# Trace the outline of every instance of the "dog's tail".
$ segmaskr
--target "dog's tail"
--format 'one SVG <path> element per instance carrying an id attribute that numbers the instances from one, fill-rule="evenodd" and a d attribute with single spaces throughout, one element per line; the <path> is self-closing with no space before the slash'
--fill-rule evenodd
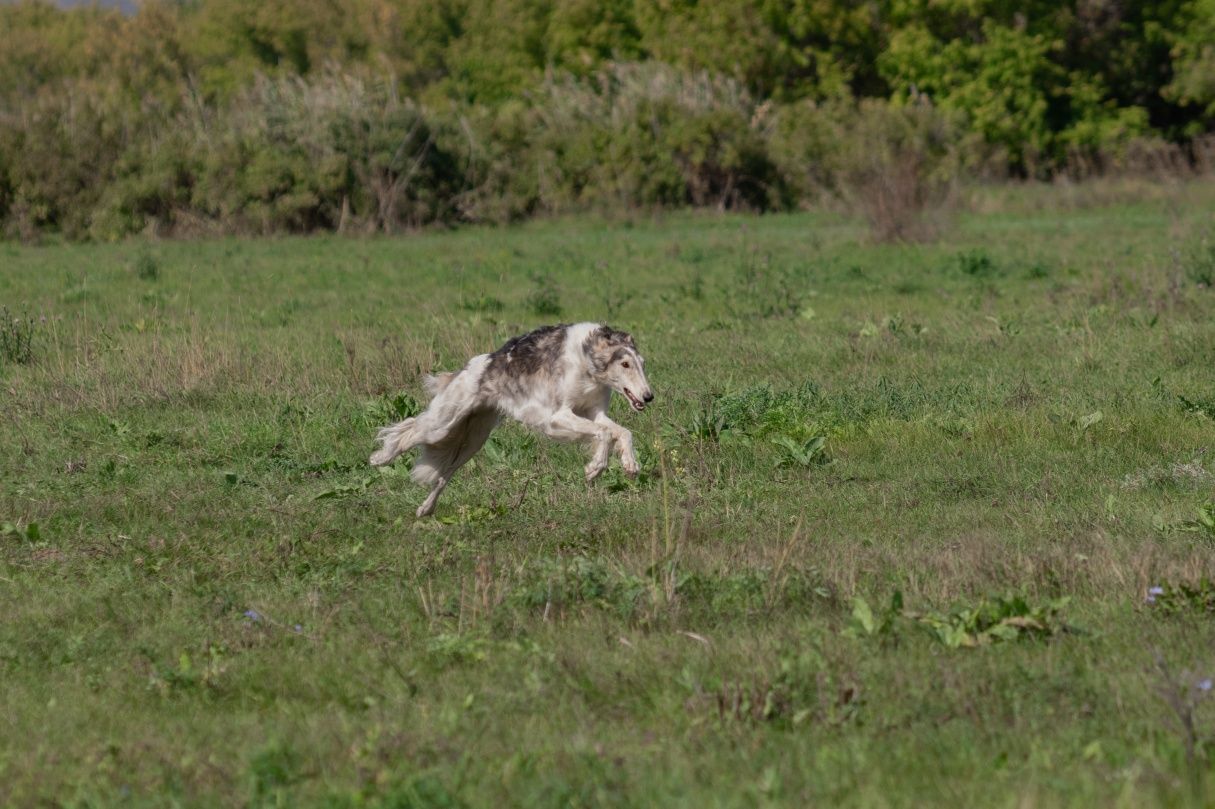
<path id="1" fill-rule="evenodd" d="M 370 465 L 379 466 L 387 464 L 414 446 L 413 436 L 416 418 L 408 418 L 400 422 L 380 429 L 376 439 L 380 444 L 380 448 L 370 456 Z"/>
<path id="2" fill-rule="evenodd" d="M 375 466 L 386 465 L 416 445 L 415 436 L 416 418 L 407 418 L 402 421 L 379 430 L 376 440 L 382 445 L 370 458 L 370 463 Z M 423 378 L 423 384 L 427 393 L 432 399 L 441 393 L 459 373 L 458 371 L 428 375 Z"/>
<path id="3" fill-rule="evenodd" d="M 456 445 L 453 458 L 462 454 L 459 449 L 466 441 L 460 431 L 462 423 L 476 408 L 476 388 L 488 359 L 488 355 L 480 355 L 471 359 L 463 370 L 426 376 L 423 383 L 432 400 L 423 413 L 380 430 L 377 436 L 380 447 L 370 458 L 370 464 L 378 466 L 386 464 L 418 445 L 424 445 L 423 456 L 415 467 L 414 479 L 423 482 L 438 478 L 442 469 L 447 467 L 442 453 L 453 451 L 432 449 L 432 445 Z M 487 431 L 472 451 L 478 450 L 488 436 Z"/>
<path id="4" fill-rule="evenodd" d="M 451 382 L 460 372 L 456 371 L 427 375 L 423 377 L 423 386 L 429 396 L 433 398 L 439 395 L 442 391 L 446 389 Z"/>

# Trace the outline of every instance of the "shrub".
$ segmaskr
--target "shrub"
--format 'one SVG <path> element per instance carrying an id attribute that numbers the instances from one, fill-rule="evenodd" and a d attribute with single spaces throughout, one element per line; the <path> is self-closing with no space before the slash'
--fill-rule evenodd
<path id="1" fill-rule="evenodd" d="M 477 191 L 464 197 L 463 206 L 474 217 L 505 218 L 538 209 L 553 212 L 577 209 L 692 205 L 765 210 L 787 205 L 790 198 L 767 151 L 764 128 L 765 110 L 737 82 L 703 73 L 684 73 L 664 64 L 612 63 L 585 79 L 569 74 L 551 74 L 527 98 L 526 106 L 508 105 L 494 114 L 482 113 L 476 117 L 481 129 L 478 139 Z M 504 194 L 513 201 L 503 209 L 491 200 Z"/>
<path id="2" fill-rule="evenodd" d="M 924 26 L 909 26 L 893 33 L 887 47 L 877 59 L 879 70 L 890 84 L 893 99 L 913 101 L 924 94 L 942 107 L 959 114 L 970 131 L 980 134 L 986 142 L 1004 150 L 1013 169 L 1030 175 L 1044 174 L 1063 161 L 1069 150 L 1087 151 L 1128 140 L 1148 129 L 1148 110 L 1135 104 L 1108 104 L 1109 89 L 1099 74 L 1068 70 L 1055 56 L 1066 49 L 1062 38 L 1055 32 L 1033 31 L 989 17 L 977 19 L 964 37 L 956 31 L 937 37 Z"/>
<path id="3" fill-rule="evenodd" d="M 0 180 L 0 188 L 7 185 L 10 190 L 0 192 L 0 197 L 9 196 L 9 229 L 27 241 L 40 230 L 55 229 L 74 239 L 86 236 L 96 203 L 113 177 L 114 169 L 131 142 L 139 140 L 153 114 L 127 105 L 114 84 L 80 79 L 67 81 L 61 86 L 47 87 L 19 107 L 20 112 L 0 121 L 0 154 L 10 155 L 6 180 Z"/>
<path id="4" fill-rule="evenodd" d="M 216 123 L 203 153 L 202 174 L 192 202 L 210 215 L 237 218 L 257 230 L 309 230 L 321 227 L 389 232 L 446 218 L 452 210 L 451 201 L 463 183 L 456 161 L 438 145 L 432 119 L 416 104 L 399 96 L 392 82 L 369 82 L 348 74 L 326 73 L 309 81 L 301 78 L 263 79 L 234 102 L 225 119 Z"/>
<path id="5" fill-rule="evenodd" d="M 832 187 L 850 208 L 864 216 L 877 241 L 924 241 L 936 236 L 953 201 L 963 167 L 960 130 L 952 120 L 925 101 L 899 106 L 878 101 L 862 101 L 847 120 L 849 133 L 837 139 L 838 149 L 834 159 Z"/>
<path id="6" fill-rule="evenodd" d="M 453 201 L 458 217 L 466 221 L 500 223 L 514 221 L 532 214 L 538 209 L 540 172 L 531 155 L 530 107 L 515 99 L 495 107 L 476 105 L 467 108 L 458 123 L 465 134 L 460 142 L 466 147 L 465 186 Z"/>
<path id="7" fill-rule="evenodd" d="M 188 128 L 166 127 L 164 133 L 152 135 L 130 146 L 116 161 L 112 178 L 95 204 L 89 226 L 89 236 L 99 240 L 111 240 L 143 230 L 170 232 L 181 227 L 184 219 L 188 219 L 193 188 L 201 169 L 198 152 Z"/>
<path id="8" fill-rule="evenodd" d="M 918 241 L 934 238 L 945 219 L 966 166 L 980 162 L 976 141 L 965 136 L 956 119 L 920 98 L 904 106 L 877 100 L 837 101 L 822 104 L 808 101 L 784 107 L 776 114 L 770 138 L 772 154 L 787 184 L 798 198 L 808 202 L 840 202 L 848 210 L 865 218 L 878 241 Z"/>
<path id="9" fill-rule="evenodd" d="M 765 210 L 835 197 L 869 219 L 879 240 L 930 238 L 952 195 L 959 155 L 969 156 L 970 133 L 1000 158 L 998 172 L 1044 177 L 1119 170 L 1183 176 L 1215 165 L 1215 82 L 1211 82 L 1213 3 L 1109 4 L 1104 13 L 1022 14 L 976 4 L 906 5 L 841 3 L 675 2 L 357 2 L 342 11 L 323 3 L 254 4 L 217 0 L 206 3 L 145 3 L 136 14 L 42 2 L 0 3 L 0 224 L 27 241 L 50 229 L 74 238 L 111 239 L 136 231 L 391 231 L 437 221 L 505 221 L 543 212 L 687 205 Z"/>
<path id="10" fill-rule="evenodd" d="M 322 229 L 392 232 L 456 216 L 455 198 L 464 188 L 464 169 L 449 151 L 453 138 L 440 139 L 437 118 L 398 94 L 395 84 L 329 70 L 312 77 L 261 78 L 221 107 L 193 106 L 144 130 L 142 136 L 103 150 L 108 155 L 105 169 L 79 170 L 57 185 L 81 188 L 88 182 L 104 189 L 97 194 L 39 192 L 49 181 L 18 186 L 37 225 L 60 223 L 60 209 L 91 211 L 87 221 L 72 224 L 74 234 L 87 229 L 94 238 L 114 238 L 149 227 L 177 231 L 205 226 L 216 232 L 304 232 Z M 74 157 L 78 145 L 59 150 Z"/>

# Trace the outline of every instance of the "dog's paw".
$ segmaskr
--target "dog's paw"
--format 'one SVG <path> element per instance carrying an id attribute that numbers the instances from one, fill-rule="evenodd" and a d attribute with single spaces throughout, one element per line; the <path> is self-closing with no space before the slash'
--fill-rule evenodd
<path id="1" fill-rule="evenodd" d="M 585 478 L 588 484 L 592 482 L 599 477 L 606 467 L 606 464 L 597 464 L 592 462 L 587 464 L 584 469 L 585 473 Z"/>
<path id="2" fill-rule="evenodd" d="M 636 458 L 631 457 L 622 459 L 622 466 L 625 474 L 632 478 L 637 476 L 640 471 L 640 467 Z"/>

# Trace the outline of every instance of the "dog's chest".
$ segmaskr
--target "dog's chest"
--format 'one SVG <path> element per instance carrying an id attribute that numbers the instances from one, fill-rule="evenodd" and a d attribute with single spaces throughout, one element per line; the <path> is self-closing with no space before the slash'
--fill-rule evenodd
<path id="1" fill-rule="evenodd" d="M 610 396 L 610 389 L 592 380 L 579 380 L 570 386 L 567 392 L 571 407 L 575 412 L 584 413 L 605 408 Z"/>

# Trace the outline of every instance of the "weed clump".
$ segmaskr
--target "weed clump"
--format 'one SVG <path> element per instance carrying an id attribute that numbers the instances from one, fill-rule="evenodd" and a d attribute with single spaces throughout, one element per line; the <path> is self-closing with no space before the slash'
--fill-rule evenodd
<path id="1" fill-rule="evenodd" d="M 1182 524 L 1181 530 L 1198 534 L 1210 540 L 1215 540 L 1215 501 L 1210 501 L 1198 507 L 1195 519 Z"/>
<path id="2" fill-rule="evenodd" d="M 369 427 L 380 427 L 418 415 L 423 409 L 422 405 L 414 397 L 407 393 L 401 392 L 392 395 L 386 394 L 365 403 L 364 408 L 365 423 Z"/>
<path id="3" fill-rule="evenodd" d="M 1167 584 L 1154 586 L 1148 589 L 1144 602 L 1157 613 L 1167 616 L 1194 612 L 1198 613 L 1215 614 L 1215 579 L 1204 578 L 1195 583 Z"/>
<path id="4" fill-rule="evenodd" d="M 750 251 L 740 264 L 731 283 L 722 290 L 728 308 L 733 318 L 749 320 L 753 318 L 770 319 L 792 317 L 804 311 L 803 290 L 805 286 L 804 270 L 792 267 L 784 263 L 774 262 L 770 254 L 761 255 Z"/>
<path id="5" fill-rule="evenodd" d="M 1174 264 L 1181 272 L 1188 281 L 1200 287 L 1210 289 L 1215 288 L 1215 239 L 1209 233 L 1203 235 L 1197 242 L 1191 244 L 1183 250 L 1173 250 L 1173 257 Z"/>
<path id="6" fill-rule="evenodd" d="M 40 324 L 45 318 L 38 320 L 31 316 L 21 316 L 13 315 L 6 306 L 0 306 L 0 358 L 7 362 L 23 365 L 27 365 L 33 362 L 35 337 Z"/>
<path id="7" fill-rule="evenodd" d="M 464 298 L 461 302 L 461 306 L 465 311 L 482 314 L 495 313 L 499 312 L 505 307 L 501 300 L 486 293 L 474 297 Z"/>
<path id="8" fill-rule="evenodd" d="M 529 611 L 541 611 L 548 619 L 565 615 L 581 607 L 591 607 L 635 623 L 652 623 L 659 615 L 676 611 L 717 621 L 770 611 L 778 606 L 803 606 L 830 601 L 832 594 L 815 569 L 803 569 L 791 566 L 772 568 L 764 567 L 730 572 L 685 570 L 673 561 L 656 562 L 642 573 L 629 572 L 605 560 L 580 556 L 569 559 L 546 562 L 530 571 L 507 598 L 516 606 Z"/>
<path id="9" fill-rule="evenodd" d="M 1034 605 L 1021 596 L 985 597 L 972 605 L 961 605 L 949 611 L 935 611 L 916 612 L 904 608 L 902 593 L 895 592 L 888 606 L 875 612 L 865 599 L 859 596 L 854 599 L 851 620 L 844 634 L 854 637 L 874 637 L 896 640 L 906 626 L 918 626 L 928 630 L 934 640 L 951 649 L 975 647 L 1010 641 L 1046 638 L 1072 629 L 1061 619 L 1061 613 L 1071 599 L 1065 597 Z"/>
<path id="10" fill-rule="evenodd" d="M 531 278 L 533 286 L 526 300 L 526 304 L 530 312 L 539 317 L 558 317 L 562 311 L 559 290 L 551 275 L 536 273 Z"/>
<path id="11" fill-rule="evenodd" d="M 1189 413 L 1204 416 L 1211 419 L 1215 419 L 1215 397 L 1199 398 L 1195 398 L 1191 399 L 1179 394 L 1177 400 L 1183 411 Z"/>
<path id="12" fill-rule="evenodd" d="M 727 679 L 698 700 L 689 700 L 689 707 L 708 703 L 721 721 L 756 723 L 767 723 L 780 727 L 793 727 L 809 724 L 838 726 L 858 719 L 863 703 L 860 687 L 852 676 L 827 671 L 822 656 L 813 651 L 781 655 L 774 673 L 757 675 L 748 681 Z"/>
<path id="13" fill-rule="evenodd" d="M 547 616 L 555 610 L 559 613 L 581 604 L 591 604 L 626 617 L 633 615 L 645 593 L 648 585 L 644 579 L 613 568 L 602 561 L 576 556 L 571 560 L 543 565 L 536 576 L 515 591 L 512 599 L 523 608 L 541 608 Z"/>
<path id="14" fill-rule="evenodd" d="M 706 440 L 719 441 L 725 439 L 749 442 L 757 438 L 766 438 L 777 450 L 776 468 L 808 469 L 832 463 L 827 450 L 827 425 L 835 422 L 834 414 L 828 409 L 821 393 L 815 383 L 807 382 L 796 390 L 775 392 L 767 385 L 753 386 L 737 393 L 717 397 L 694 415 L 688 429 L 690 435 Z"/>
<path id="15" fill-rule="evenodd" d="M 815 436 L 806 441 L 800 442 L 786 435 L 779 435 L 771 440 L 781 451 L 781 456 L 778 462 L 778 466 L 808 468 L 829 463 L 830 459 L 825 450 L 827 438 L 821 435 Z"/>
<path id="16" fill-rule="evenodd" d="M 134 262 L 134 272 L 139 279 L 146 281 L 155 281 L 159 279 L 160 275 L 160 263 L 154 255 L 149 251 L 144 248 L 137 256 Z"/>
<path id="17" fill-rule="evenodd" d="M 815 437 L 819 429 L 811 422 L 825 414 L 826 404 L 823 394 L 814 382 L 806 382 L 797 389 L 777 392 L 766 384 L 753 386 L 734 393 L 717 396 L 693 416 L 687 431 L 693 436 L 716 441 L 728 435 L 732 437 L 760 437 L 772 434 L 783 434 L 794 440 L 806 441 Z"/>
<path id="18" fill-rule="evenodd" d="M 985 250 L 978 248 L 960 253 L 955 258 L 958 269 L 965 275 L 975 278 L 986 278 L 998 274 L 998 265 Z"/>

